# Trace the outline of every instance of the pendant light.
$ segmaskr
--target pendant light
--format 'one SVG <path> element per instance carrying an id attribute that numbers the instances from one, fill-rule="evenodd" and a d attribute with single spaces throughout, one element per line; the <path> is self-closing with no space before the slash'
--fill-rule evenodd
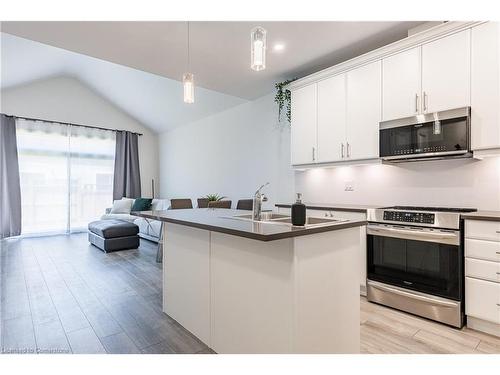
<path id="1" fill-rule="evenodd" d="M 187 64 L 188 72 L 183 74 L 183 82 L 184 102 L 190 104 L 194 103 L 194 74 L 189 72 L 190 68 L 190 25 L 188 20 L 187 25 Z"/>
<path id="2" fill-rule="evenodd" d="M 266 52 L 266 37 L 267 31 L 259 26 L 252 29 L 251 34 L 251 69 L 256 71 L 260 71 L 265 69 Z"/>

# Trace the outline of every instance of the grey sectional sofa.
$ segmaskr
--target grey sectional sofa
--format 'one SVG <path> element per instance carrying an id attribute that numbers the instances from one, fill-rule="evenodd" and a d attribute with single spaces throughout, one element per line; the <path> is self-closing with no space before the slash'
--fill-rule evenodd
<path id="1" fill-rule="evenodd" d="M 128 214 L 110 214 L 111 208 L 107 208 L 105 214 L 101 218 L 101 220 L 121 220 L 130 222 L 136 224 L 139 228 L 139 237 L 156 242 L 158 242 L 160 234 L 161 226 L 161 222 L 155 220 L 151 220 L 142 218 Z M 153 199 L 152 204 L 152 210 L 167 210 L 170 205 L 170 201 L 167 199 Z"/>

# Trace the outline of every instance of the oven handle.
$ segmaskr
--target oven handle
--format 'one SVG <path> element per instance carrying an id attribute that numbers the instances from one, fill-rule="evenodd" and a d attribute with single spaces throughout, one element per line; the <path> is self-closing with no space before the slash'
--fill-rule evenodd
<path id="1" fill-rule="evenodd" d="M 413 237 L 419 240 L 427 240 L 431 241 L 440 240 L 459 240 L 459 236 L 458 232 L 434 232 L 421 230 L 401 229 L 396 228 L 392 227 L 382 227 L 375 225 L 367 225 L 367 234 L 371 234 L 382 235 L 386 234 L 392 236 L 400 235 Z"/>
<path id="2" fill-rule="evenodd" d="M 410 292 L 403 291 L 403 290 L 390 287 L 383 285 L 378 284 L 380 283 L 375 283 L 368 281 L 370 286 L 380 290 L 388 292 L 405 297 L 412 298 L 410 299 L 418 300 L 430 304 L 447 307 L 456 307 L 456 303 L 439 300 L 429 297 Z"/>

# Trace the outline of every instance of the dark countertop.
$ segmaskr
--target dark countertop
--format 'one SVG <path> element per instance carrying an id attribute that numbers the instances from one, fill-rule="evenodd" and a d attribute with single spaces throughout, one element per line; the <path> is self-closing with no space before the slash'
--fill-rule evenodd
<path id="1" fill-rule="evenodd" d="M 131 214 L 137 216 L 165 222 L 178 224 L 201 229 L 264 241 L 269 241 L 337 230 L 353 227 L 357 227 L 365 225 L 366 221 L 360 221 L 352 220 L 320 226 L 312 227 L 296 227 L 281 223 L 255 222 L 247 220 L 234 219 L 230 216 L 250 214 L 252 211 L 224 209 L 204 209 L 192 209 L 132 212 Z"/>
<path id="2" fill-rule="evenodd" d="M 373 209 L 377 208 L 386 207 L 381 205 L 367 205 L 345 204 L 341 204 L 319 203 L 314 203 L 304 202 L 307 209 L 318 210 L 335 210 L 353 212 L 358 212 L 365 213 L 369 209 Z M 276 207 L 289 208 L 291 207 L 291 204 L 283 204 L 275 204 Z"/>
<path id="3" fill-rule="evenodd" d="M 477 211 L 475 212 L 461 214 L 461 217 L 465 219 L 474 220 L 481 220 L 496 221 L 500 221 L 500 211 Z"/>

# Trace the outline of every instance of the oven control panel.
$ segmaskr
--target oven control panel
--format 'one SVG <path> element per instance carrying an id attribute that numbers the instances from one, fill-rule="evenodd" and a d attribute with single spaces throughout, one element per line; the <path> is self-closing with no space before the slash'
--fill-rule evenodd
<path id="1" fill-rule="evenodd" d="M 384 211 L 384 215 L 383 219 L 389 221 L 393 221 L 413 223 L 430 224 L 434 224 L 435 214 L 430 213 L 418 212 L 391 211 Z"/>

